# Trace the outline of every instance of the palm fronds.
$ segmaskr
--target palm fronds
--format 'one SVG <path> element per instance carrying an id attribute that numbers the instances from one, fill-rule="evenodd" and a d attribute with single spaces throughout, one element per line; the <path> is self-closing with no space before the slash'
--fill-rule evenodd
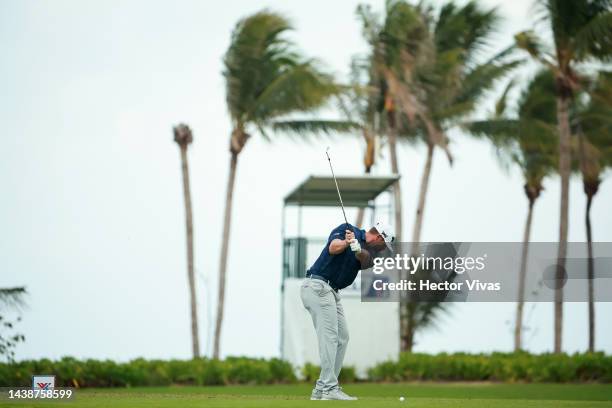
<path id="1" fill-rule="evenodd" d="M 279 132 L 299 135 L 302 136 L 310 136 L 318 134 L 325 134 L 330 135 L 336 133 L 345 133 L 358 130 L 361 128 L 361 124 L 357 122 L 338 120 L 323 120 L 315 119 L 313 120 L 281 120 L 272 122 L 272 130 Z"/>
<path id="2" fill-rule="evenodd" d="M 27 294 L 25 287 L 14 287 L 10 288 L 0 288 L 0 305 L 3 309 L 6 308 L 22 308 L 25 304 L 25 297 Z"/>
<path id="3" fill-rule="evenodd" d="M 233 32 L 231 44 L 224 58 L 224 76 L 226 80 L 226 99 L 229 111 L 236 126 L 240 127 L 252 123 L 265 127 L 270 120 L 296 112 L 311 111 L 324 105 L 330 97 L 341 92 L 342 88 L 334 82 L 333 77 L 319 68 L 316 60 L 304 58 L 284 35 L 293 28 L 289 21 L 281 15 L 264 10 L 240 21 Z"/>

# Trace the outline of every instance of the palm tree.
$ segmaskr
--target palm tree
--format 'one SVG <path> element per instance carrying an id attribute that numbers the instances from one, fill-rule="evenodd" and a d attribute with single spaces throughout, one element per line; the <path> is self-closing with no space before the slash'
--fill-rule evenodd
<path id="1" fill-rule="evenodd" d="M 192 131 L 186 124 L 180 124 L 173 129 L 174 136 L 174 140 L 178 145 L 180 150 L 185 208 L 185 215 L 187 242 L 187 268 L 190 298 L 190 311 L 193 359 L 200 357 L 199 333 L 198 328 L 197 305 L 195 282 L 194 267 L 193 236 L 193 222 L 188 161 L 187 152 L 188 147 L 193 141 Z"/>
<path id="2" fill-rule="evenodd" d="M 399 175 L 399 163 L 397 155 L 397 143 L 404 126 L 406 116 L 413 120 L 416 115 L 424 115 L 420 105 L 406 84 L 410 83 L 414 70 L 429 58 L 432 45 L 424 18 L 417 8 L 402 0 L 390 0 L 386 2 L 385 13 L 381 21 L 378 15 L 372 12 L 369 6 L 359 5 L 357 13 L 362 22 L 364 36 L 370 46 L 369 60 L 371 65 L 370 69 L 379 93 L 376 109 L 380 114 L 381 126 L 386 132 L 392 172 Z M 402 241 L 403 220 L 401 188 L 399 180 L 394 187 L 394 221 L 397 241 Z"/>
<path id="3" fill-rule="evenodd" d="M 602 175 L 604 168 L 612 166 L 612 72 L 601 72 L 589 93 L 589 101 L 585 109 L 579 109 L 577 121 L 578 123 L 576 131 L 578 140 L 578 146 L 576 150 L 579 161 L 579 168 L 582 175 L 583 186 L 587 201 L 585 215 L 585 219 L 587 238 L 588 264 L 588 299 L 589 335 L 588 348 L 592 353 L 595 349 L 595 318 L 594 295 L 594 270 L 592 240 L 592 227 L 590 213 L 594 197 L 598 191 L 602 180 Z"/>
<path id="4" fill-rule="evenodd" d="M 353 124 L 351 132 L 356 131 L 361 134 L 365 146 L 363 158 L 364 173 L 369 175 L 375 163 L 378 152 L 380 126 L 379 113 L 375 110 L 378 102 L 379 93 L 375 85 L 376 79 L 369 60 L 365 60 L 355 57 L 351 63 L 351 79 L 350 86 L 339 96 L 339 108 L 345 118 L 345 125 Z M 363 223 L 365 208 L 359 207 L 354 225 L 361 227 Z"/>
<path id="5" fill-rule="evenodd" d="M 594 287 L 594 269 L 592 239 L 592 227 L 590 215 L 593 199 L 599 188 L 601 181 L 601 174 L 600 153 L 587 139 L 586 135 L 580 133 L 578 136 L 578 145 L 577 154 L 579 161 L 579 166 L 583 182 L 583 189 L 587 199 L 585 214 L 585 221 L 587 240 L 587 252 L 588 256 L 587 261 L 588 289 L 588 350 L 592 353 L 595 349 L 595 322 Z"/>
<path id="6" fill-rule="evenodd" d="M 515 61 L 503 62 L 504 57 L 508 54 L 509 49 L 483 62 L 479 62 L 481 55 L 486 52 L 500 19 L 495 9 L 483 10 L 474 2 L 470 2 L 460 7 L 451 2 L 442 6 L 435 18 L 430 8 L 423 7 L 422 12 L 426 17 L 433 42 L 433 58 L 413 73 L 413 87 L 426 114 L 411 122 L 408 137 L 422 140 L 428 149 L 422 175 L 412 238 L 413 254 L 417 252 L 420 242 L 428 187 L 432 168 L 434 151 L 437 146 L 443 150 L 452 165 L 452 156 L 448 148 L 447 132 L 475 110 L 480 99 L 486 91 L 490 91 L 496 82 L 519 64 Z"/>
<path id="7" fill-rule="evenodd" d="M 612 55 L 612 3 L 608 0 L 537 0 L 537 5 L 552 34 L 553 46 L 549 50 L 533 31 L 522 32 L 515 36 L 516 44 L 553 73 L 556 83 L 556 106 L 559 137 L 559 170 L 561 186 L 559 236 L 556 282 L 562 282 L 565 274 L 565 261 L 567 250 L 569 199 L 569 182 L 571 170 L 571 154 L 570 105 L 576 92 L 581 88 L 582 79 L 579 74 L 579 64 L 588 61 L 609 59 Z M 554 352 L 559 353 L 562 348 L 563 302 L 563 289 L 560 284 L 555 290 L 554 324 Z"/>
<path id="8" fill-rule="evenodd" d="M 417 116 L 427 123 L 431 122 L 410 85 L 414 85 L 413 76 L 419 68 L 428 64 L 432 56 L 433 44 L 424 16 L 419 9 L 402 0 L 389 0 L 386 4 L 385 19 L 378 36 L 377 43 L 374 48 L 375 54 L 373 61 L 374 67 L 378 72 L 381 79 L 381 91 L 385 116 L 392 172 L 396 174 L 400 174 L 397 153 L 398 139 L 405 130 L 406 117 L 413 122 Z M 394 188 L 396 237 L 398 241 L 402 242 L 403 218 L 400 183 L 398 179 Z M 407 327 L 405 316 L 399 326 Z M 404 344 L 402 350 L 407 349 Z"/>
<path id="9" fill-rule="evenodd" d="M 424 141 L 427 147 L 427 157 L 421 183 L 412 241 L 415 255 L 419 247 L 426 196 L 432 167 L 434 148 L 441 147 L 452 164 L 446 131 L 457 123 L 459 119 L 473 111 L 480 96 L 493 85 L 494 81 L 516 66 L 515 62 L 501 63 L 506 51 L 483 63 L 478 63 L 478 58 L 498 21 L 498 17 L 494 10 L 482 11 L 472 2 L 460 8 L 451 3 L 445 4 L 434 18 L 434 8 L 421 1 L 416 7 L 400 0 L 391 0 L 386 3 L 385 18 L 381 25 L 379 18 L 366 6 L 360 6 L 357 11 L 363 23 L 365 37 L 370 44 L 372 69 L 379 81 L 379 89 L 384 122 L 381 126 L 387 129 L 387 141 L 389 145 L 392 171 L 399 172 L 396 147 L 398 141 Z M 413 328 L 409 321 L 418 321 L 409 316 L 413 313 L 418 314 L 418 305 L 408 305 L 404 301 L 400 309 L 400 330 L 402 334 L 401 350 L 411 350 L 414 337 Z M 402 231 L 401 195 L 398 185 L 395 189 L 396 229 Z"/>
<path id="10" fill-rule="evenodd" d="M 224 308 L 225 285 L 234 188 L 238 159 L 253 131 L 257 131 L 267 138 L 266 128 L 291 128 L 299 132 L 325 127 L 325 121 L 287 121 L 279 123 L 283 117 L 296 112 L 308 112 L 320 107 L 327 102 L 330 96 L 337 94 L 340 90 L 331 77 L 320 70 L 315 61 L 302 57 L 285 35 L 292 27 L 286 18 L 278 14 L 265 10 L 243 19 L 238 22 L 232 34 L 230 45 L 224 57 L 224 74 L 226 85 L 226 100 L 232 123 L 229 149 L 230 153 L 229 173 L 225 203 L 224 223 L 220 256 L 218 304 L 213 351 L 213 357 L 218 359 Z"/>
<path id="11" fill-rule="evenodd" d="M 528 203 L 528 208 L 524 231 L 518 283 L 518 292 L 514 336 L 514 351 L 522 350 L 523 314 L 529 245 L 534 205 L 543 190 L 543 179 L 554 171 L 556 164 L 557 134 L 555 126 L 556 118 L 554 79 L 549 71 L 541 71 L 536 75 L 523 92 L 518 102 L 517 118 L 508 117 L 506 113 L 507 107 L 506 98 L 510 89 L 514 85 L 513 80 L 509 83 L 496 106 L 496 114 L 493 119 L 485 121 L 475 121 L 468 124 L 467 128 L 473 135 L 487 137 L 498 149 L 504 159 L 508 159 L 521 170 L 524 180 L 524 190 Z"/>
<path id="12" fill-rule="evenodd" d="M 474 111 L 481 96 L 501 77 L 516 66 L 518 62 L 501 62 L 507 54 L 507 50 L 484 62 L 478 61 L 499 21 L 495 10 L 481 10 L 473 1 L 460 8 L 451 2 L 443 6 L 434 17 L 433 7 L 422 2 L 414 7 L 403 1 L 389 1 L 387 5 L 385 23 L 381 26 L 377 41 L 373 47 L 375 56 L 374 63 L 383 81 L 381 88 L 384 95 L 384 108 L 387 113 L 388 139 L 391 150 L 392 170 L 397 171 L 397 159 L 394 153 L 396 140 L 413 142 L 422 141 L 427 145 L 427 156 L 422 176 L 412 239 L 412 254 L 418 254 L 424 212 L 435 147 L 441 148 L 452 164 L 452 156 L 448 148 L 447 130 L 457 124 L 459 120 Z M 415 328 L 410 324 L 413 314 L 419 314 L 419 303 L 401 306 L 402 350 L 411 350 L 413 342 Z M 369 23 L 367 27 L 374 27 L 375 23 Z"/>
<path id="13" fill-rule="evenodd" d="M 398 138 L 405 122 L 404 116 L 414 119 L 417 112 L 414 95 L 407 91 L 405 84 L 409 82 L 414 68 L 422 64 L 429 56 L 428 50 L 432 47 L 424 18 L 415 7 L 402 0 L 390 0 L 386 2 L 385 13 L 383 18 L 372 12 L 369 6 L 359 5 L 357 13 L 362 22 L 364 36 L 370 47 L 369 61 L 371 77 L 378 90 L 376 109 L 380 118 L 380 128 L 385 130 L 391 164 L 391 171 L 395 174 L 399 174 L 399 163 L 397 153 Z M 394 184 L 394 221 L 397 241 L 402 242 L 403 219 L 401 186 L 399 180 Z M 401 350 L 406 350 L 408 342 L 404 334 L 408 325 L 406 299 L 402 298 L 400 302 L 400 311 L 399 316 L 400 326 Z M 400 279 L 406 279 L 404 272 Z"/>

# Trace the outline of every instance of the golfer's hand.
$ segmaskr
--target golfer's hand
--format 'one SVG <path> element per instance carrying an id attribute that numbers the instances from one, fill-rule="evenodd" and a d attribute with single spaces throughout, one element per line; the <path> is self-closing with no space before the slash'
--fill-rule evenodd
<path id="1" fill-rule="evenodd" d="M 350 244 L 354 239 L 355 241 L 355 236 L 354 232 L 350 230 L 346 230 L 345 233 L 345 239 L 348 244 Z"/>
<path id="2" fill-rule="evenodd" d="M 361 247 L 359 243 L 356 239 L 353 239 L 350 243 L 350 245 L 351 251 L 357 254 L 359 254 L 361 251 Z"/>

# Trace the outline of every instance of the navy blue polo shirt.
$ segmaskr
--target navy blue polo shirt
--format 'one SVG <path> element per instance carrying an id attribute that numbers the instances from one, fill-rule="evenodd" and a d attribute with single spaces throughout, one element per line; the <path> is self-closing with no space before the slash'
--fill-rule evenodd
<path id="1" fill-rule="evenodd" d="M 340 289 L 344 288 L 352 284 L 361 268 L 361 264 L 348 246 L 342 253 L 335 255 L 329 254 L 329 245 L 335 239 L 345 240 L 345 231 L 350 228 L 354 233 L 356 238 L 363 247 L 365 244 L 365 231 L 349 224 L 348 229 L 346 224 L 341 224 L 332 231 L 323 250 L 318 258 L 312 266 L 307 272 L 307 276 L 312 274 L 321 276 L 331 281 L 333 287 Z"/>

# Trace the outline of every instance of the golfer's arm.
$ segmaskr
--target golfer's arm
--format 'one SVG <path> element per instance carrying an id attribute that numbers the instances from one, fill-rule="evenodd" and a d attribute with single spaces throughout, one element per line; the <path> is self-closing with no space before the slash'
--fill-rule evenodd
<path id="1" fill-rule="evenodd" d="M 334 239 L 330 244 L 328 248 L 330 254 L 332 255 L 336 255 L 342 253 L 349 245 L 349 244 L 346 240 L 338 239 Z"/>
<path id="2" fill-rule="evenodd" d="M 373 266 L 372 258 L 370 254 L 367 250 L 363 249 L 359 253 L 355 254 L 356 257 L 359 261 L 361 265 L 362 270 L 370 267 Z"/>

